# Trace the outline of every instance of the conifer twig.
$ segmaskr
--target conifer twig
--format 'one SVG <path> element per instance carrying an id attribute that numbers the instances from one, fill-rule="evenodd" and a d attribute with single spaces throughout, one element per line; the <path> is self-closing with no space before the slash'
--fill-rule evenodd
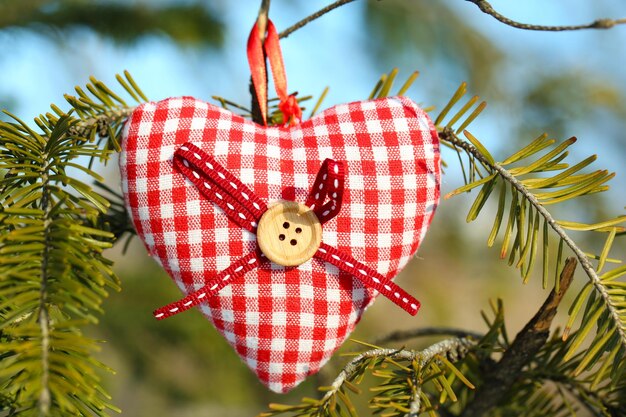
<path id="1" fill-rule="evenodd" d="M 50 410 L 51 400 L 51 395 L 49 386 L 50 368 L 49 358 L 50 352 L 50 318 L 48 308 L 48 265 L 50 249 L 50 233 L 52 205 L 50 203 L 49 178 L 49 169 L 50 163 L 48 162 L 42 169 L 42 186 L 43 192 L 41 200 L 41 209 L 44 213 L 44 245 L 40 270 L 40 277 L 41 279 L 38 312 L 38 322 L 41 334 L 41 389 L 38 400 L 38 406 L 40 415 L 47 416 Z"/>
<path id="2" fill-rule="evenodd" d="M 477 417 L 485 415 L 502 400 L 504 396 L 519 376 L 522 369 L 531 361 L 548 339 L 550 326 L 556 314 L 557 309 L 573 279 L 577 263 L 575 257 L 569 257 L 561 273 L 560 285 L 559 289 L 553 289 L 540 309 L 520 332 L 511 345 L 504 353 L 501 360 L 492 367 L 484 376 L 485 383 L 479 388 L 474 399 L 465 409 L 461 417 Z"/>
<path id="3" fill-rule="evenodd" d="M 606 18 L 598 19 L 588 24 L 576 25 L 565 25 L 561 26 L 553 25 L 541 25 L 521 23 L 511 19 L 497 12 L 489 2 L 485 0 L 465 0 L 474 4 L 484 13 L 489 15 L 504 24 L 519 29 L 537 31 L 549 31 L 553 32 L 558 31 L 568 31 L 588 29 L 609 29 L 621 24 L 626 24 L 626 18 L 618 19 L 612 19 Z"/>
<path id="4" fill-rule="evenodd" d="M 331 385 L 331 389 L 328 390 L 322 400 L 322 402 L 329 400 L 341 387 L 346 381 L 351 379 L 358 371 L 360 363 L 367 359 L 378 357 L 386 357 L 392 359 L 401 359 L 410 361 L 417 359 L 423 363 L 429 361 L 438 355 L 446 356 L 452 360 L 457 361 L 463 358 L 473 346 L 477 344 L 478 340 L 470 337 L 464 338 L 456 338 L 441 341 L 421 351 L 411 350 L 382 348 L 369 350 L 362 353 L 357 356 L 346 365 L 335 379 Z"/>
<path id="5" fill-rule="evenodd" d="M 68 133 L 74 135 L 85 135 L 87 131 L 95 125 L 99 125 L 98 133 L 105 137 L 106 137 L 108 133 L 106 127 L 116 120 L 123 120 L 130 116 L 135 109 L 135 107 L 121 107 L 104 111 L 104 112 L 96 116 L 82 119 L 68 129 Z"/>
<path id="6" fill-rule="evenodd" d="M 98 321 L 94 314 L 102 311 L 100 306 L 109 289 L 119 290 L 119 283 L 103 250 L 112 246 L 113 234 L 109 232 L 104 216 L 111 203 L 82 180 L 69 176 L 66 169 L 82 167 L 72 161 L 81 156 L 106 160 L 119 145 L 118 139 L 124 122 L 131 110 L 118 96 L 97 80 L 91 79 L 85 90 L 77 86 L 78 97 L 65 95 L 71 107 L 69 113 L 52 104 L 51 111 L 34 119 L 39 131 L 32 128 L 15 116 L 7 113 L 13 122 L 0 121 L 0 170 L 5 174 L 2 179 L 0 235 L 1 269 L 0 289 L 2 346 L 0 381 L 0 409 L 10 414 L 47 416 L 58 415 L 107 415 L 107 410 L 118 411 L 101 385 L 97 368 L 108 369 L 90 355 L 96 346 L 96 341 L 82 335 L 81 326 Z M 127 73 L 121 83 L 135 97 L 144 97 Z M 102 180 L 101 176 L 87 168 L 83 168 L 87 178 Z"/>
<path id="7" fill-rule="evenodd" d="M 485 166 L 490 168 L 519 192 L 545 220 L 550 227 L 569 248 L 573 252 L 585 273 L 602 298 L 607 308 L 611 319 L 615 324 L 618 333 L 623 344 L 626 343 L 626 330 L 622 324 L 619 309 L 613 302 L 607 289 L 603 284 L 601 280 L 586 254 L 580 249 L 553 217 L 551 214 L 525 186 L 506 169 L 496 162 L 494 163 L 490 161 L 470 143 L 459 138 L 451 128 L 445 127 L 439 134 L 441 139 L 461 149 L 470 154 Z"/>

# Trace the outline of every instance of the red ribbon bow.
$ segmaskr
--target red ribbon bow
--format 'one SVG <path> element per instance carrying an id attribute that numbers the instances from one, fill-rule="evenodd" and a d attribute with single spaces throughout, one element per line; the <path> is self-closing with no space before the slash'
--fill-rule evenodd
<path id="1" fill-rule="evenodd" d="M 241 227 L 255 234 L 260 220 L 268 208 L 265 202 L 258 197 L 244 184 L 225 169 L 210 156 L 188 141 L 174 153 L 174 166 L 199 189 L 206 198 L 221 208 L 229 219 Z M 420 303 L 393 282 L 372 269 L 337 249 L 322 242 L 313 257 L 332 264 L 361 281 L 365 286 L 376 290 L 413 316 L 419 311 Z M 315 214 L 322 225 L 340 212 L 344 187 L 344 171 L 342 163 L 327 158 L 323 163 L 309 194 L 306 204 Z M 200 289 L 189 294 L 183 299 L 158 309 L 153 313 L 156 318 L 161 320 L 186 310 L 209 299 L 232 281 L 239 278 L 262 262 L 270 262 L 258 249 L 241 258 L 211 279 Z"/>
<path id="2" fill-rule="evenodd" d="M 267 34 L 264 42 L 262 42 L 258 27 L 258 22 L 254 24 L 248 40 L 247 51 L 249 64 L 251 71 L 252 79 L 262 116 L 264 125 L 267 125 L 267 100 L 268 96 L 267 85 L 267 76 L 265 62 L 265 55 L 267 55 L 272 71 L 275 88 L 280 101 L 278 107 L 283 112 L 284 118 L 284 124 L 298 124 L 302 117 L 302 112 L 294 95 L 288 95 L 287 90 L 287 81 L 285 69 L 279 42 L 278 34 L 275 27 L 269 18 L 267 24 Z"/>

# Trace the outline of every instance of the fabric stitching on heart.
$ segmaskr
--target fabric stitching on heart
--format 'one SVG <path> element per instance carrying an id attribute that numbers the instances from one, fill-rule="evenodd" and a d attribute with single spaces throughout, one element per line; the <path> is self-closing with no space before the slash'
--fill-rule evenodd
<path id="1" fill-rule="evenodd" d="M 185 143 L 174 154 L 174 165 L 186 178 L 193 182 L 210 201 L 222 208 L 229 219 L 244 228 L 253 232 L 267 207 L 264 202 L 260 199 L 240 181 L 229 173 L 216 161 L 192 143 Z M 420 303 L 394 283 L 348 255 L 326 244 L 322 243 L 314 255 L 356 278 L 368 287 L 376 290 L 412 315 L 418 314 Z M 337 215 L 340 209 L 344 190 L 344 173 L 343 164 L 327 159 L 323 163 L 310 191 L 306 205 L 313 210 L 322 223 L 328 221 Z M 258 250 L 237 261 L 208 282 L 205 286 L 178 301 L 158 309 L 152 314 L 160 320 L 182 312 L 210 299 L 225 286 L 258 265 L 264 257 Z M 251 221 L 242 212 L 252 214 Z M 330 200 L 324 205 L 327 196 Z"/>

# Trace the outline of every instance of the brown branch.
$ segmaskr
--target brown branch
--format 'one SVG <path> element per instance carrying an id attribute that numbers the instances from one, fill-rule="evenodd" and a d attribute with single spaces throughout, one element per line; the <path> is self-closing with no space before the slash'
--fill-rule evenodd
<path id="1" fill-rule="evenodd" d="M 464 358 L 471 349 L 476 346 L 478 340 L 471 338 L 455 338 L 441 341 L 421 351 L 399 349 L 378 348 L 363 352 L 351 360 L 342 370 L 329 387 L 321 401 L 320 408 L 334 396 L 340 389 L 346 380 L 351 380 L 359 371 L 359 365 L 365 360 L 375 357 L 387 357 L 391 359 L 398 359 L 411 361 L 417 359 L 423 364 L 431 360 L 438 355 L 443 355 L 453 362 L 456 362 Z M 420 407 L 419 396 L 411 403 L 411 409 L 415 411 L 408 414 L 410 416 L 416 416 Z"/>
<path id="2" fill-rule="evenodd" d="M 453 336 L 457 338 L 461 338 L 472 337 L 479 340 L 484 336 L 483 334 L 454 328 L 436 327 L 429 327 L 425 328 L 413 329 L 396 331 L 385 336 L 373 342 L 373 345 L 382 346 L 394 342 L 400 342 L 419 337 L 440 336 Z"/>
<path id="3" fill-rule="evenodd" d="M 502 23 L 512 27 L 525 30 L 540 31 L 569 31 L 587 29 L 609 29 L 620 24 L 626 24 L 626 19 L 610 19 L 606 18 L 596 20 L 588 24 L 563 26 L 543 25 L 528 24 L 515 21 L 497 12 L 487 0 L 465 0 L 474 4 L 483 12 L 493 17 Z"/>
<path id="4" fill-rule="evenodd" d="M 626 18 L 618 19 L 610 19 L 608 18 L 598 19 L 588 24 L 563 26 L 527 24 L 515 21 L 497 12 L 489 2 L 485 0 L 466 0 L 476 5 L 482 12 L 491 16 L 502 23 L 515 28 L 527 30 L 542 31 L 567 31 L 587 29 L 609 29 L 621 24 L 626 24 Z M 282 39 L 287 37 L 294 32 L 312 21 L 337 8 L 356 0 L 338 0 L 331 4 L 303 19 L 281 32 L 278 36 Z"/>
<path id="5" fill-rule="evenodd" d="M 267 23 L 268 19 L 270 4 L 270 0 L 262 0 L 262 1 L 258 15 L 257 21 L 258 25 L 259 36 L 260 36 L 262 42 L 266 39 Z"/>
<path id="6" fill-rule="evenodd" d="M 479 388 L 473 400 L 462 413 L 460 417 L 478 417 L 486 415 L 493 408 L 499 404 L 518 377 L 521 371 L 533 358 L 548 339 L 550 326 L 556 313 L 557 309 L 572 281 L 577 263 L 576 258 L 570 256 L 567 260 L 561 274 L 559 291 L 553 289 L 540 309 L 516 337 L 509 349 L 505 351 L 500 361 L 495 364 L 484 376 L 485 383 Z"/>
<path id="7" fill-rule="evenodd" d="M 312 21 L 337 8 L 352 2 L 356 0 L 339 0 L 323 8 L 309 16 L 301 20 L 283 31 L 279 34 L 279 38 L 286 38 L 292 33 L 301 28 Z"/>

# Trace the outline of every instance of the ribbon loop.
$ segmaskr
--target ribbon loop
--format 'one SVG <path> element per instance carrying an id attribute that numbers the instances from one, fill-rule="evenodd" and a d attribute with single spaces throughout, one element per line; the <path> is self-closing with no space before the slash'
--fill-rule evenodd
<path id="1" fill-rule="evenodd" d="M 280 102 L 278 106 L 279 110 L 283 113 L 283 123 L 292 125 L 297 124 L 301 121 L 302 115 L 302 111 L 296 99 L 295 95 L 289 95 L 286 99 Z"/>
<path id="2" fill-rule="evenodd" d="M 278 107 L 284 114 L 283 123 L 292 125 L 300 123 L 302 112 L 295 97 L 287 94 L 287 79 L 279 41 L 279 36 L 273 23 L 268 18 L 266 37 L 264 43 L 261 39 L 258 28 L 258 22 L 254 24 L 252 30 L 248 39 L 247 50 L 248 59 L 252 77 L 252 81 L 255 89 L 264 125 L 267 125 L 267 115 L 268 111 L 267 106 L 268 93 L 267 82 L 267 75 L 265 63 L 266 54 L 271 68 L 275 89 L 280 101 Z"/>
<path id="3" fill-rule="evenodd" d="M 318 173 L 305 204 L 313 210 L 322 224 L 330 220 L 338 214 L 341 208 L 344 189 L 344 170 L 343 163 L 335 161 L 331 159 L 326 159 L 323 163 Z M 325 203 L 327 197 L 329 201 Z"/>

